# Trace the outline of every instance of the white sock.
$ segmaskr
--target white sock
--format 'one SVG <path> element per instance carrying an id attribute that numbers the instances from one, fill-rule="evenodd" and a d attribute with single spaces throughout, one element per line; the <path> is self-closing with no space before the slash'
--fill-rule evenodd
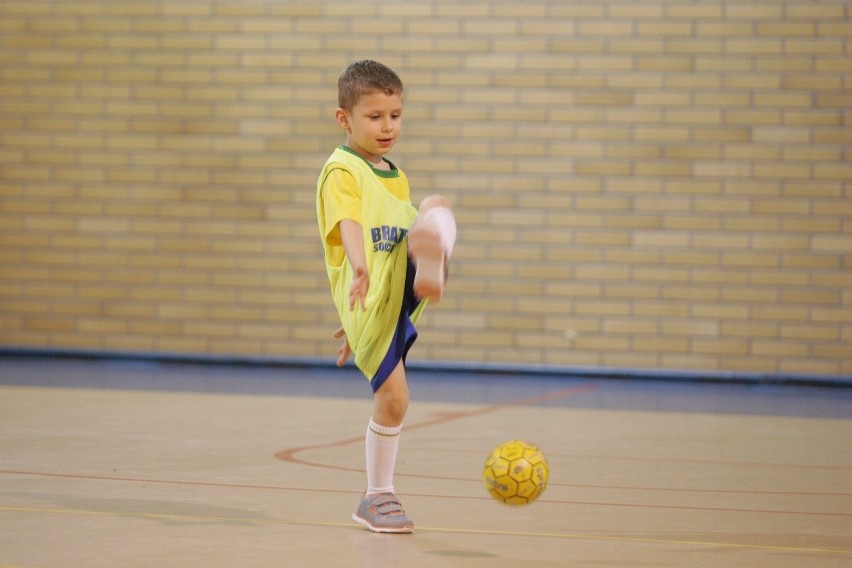
<path id="1" fill-rule="evenodd" d="M 366 435 L 366 458 L 367 480 L 368 486 L 366 495 L 370 496 L 394 491 L 393 480 L 396 460 L 402 426 L 394 427 L 387 427 L 376 424 L 371 417 Z"/>
<path id="2" fill-rule="evenodd" d="M 421 222 L 431 224 L 441 236 L 442 244 L 448 260 L 452 256 L 457 234 L 456 224 L 452 210 L 446 207 L 434 207 L 425 211 Z"/>

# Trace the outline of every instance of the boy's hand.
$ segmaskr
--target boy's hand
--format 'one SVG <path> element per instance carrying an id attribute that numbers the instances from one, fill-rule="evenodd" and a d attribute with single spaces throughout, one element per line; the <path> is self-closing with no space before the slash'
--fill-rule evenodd
<path id="1" fill-rule="evenodd" d="M 350 287 L 350 310 L 354 310 L 357 303 L 360 303 L 361 308 L 366 310 L 366 303 L 365 299 L 369 288 L 369 275 L 366 268 L 360 267 L 355 269 L 355 272 Z"/>
<path id="2" fill-rule="evenodd" d="M 352 353 L 351 348 L 349 344 L 348 339 L 345 334 L 343 327 L 341 327 L 334 333 L 334 337 L 338 339 L 343 338 L 343 342 L 342 346 L 338 349 L 339 357 L 336 363 L 338 367 L 342 367 L 346 362 Z"/>

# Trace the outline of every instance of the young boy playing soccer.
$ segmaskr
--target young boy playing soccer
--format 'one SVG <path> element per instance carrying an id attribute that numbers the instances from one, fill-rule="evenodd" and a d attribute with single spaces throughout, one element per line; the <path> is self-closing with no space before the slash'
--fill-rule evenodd
<path id="1" fill-rule="evenodd" d="M 317 181 L 317 216 L 332 295 L 342 326 L 334 336 L 343 339 L 337 363 L 341 367 L 352 353 L 357 366 L 369 380 L 374 396 L 374 408 L 366 433 L 367 489 L 352 518 L 375 532 L 411 533 L 414 527 L 394 493 L 393 479 L 402 423 L 410 403 L 404 361 L 417 335 L 414 325 L 428 300 L 439 301 L 447 279 L 447 263 L 455 243 L 456 225 L 448 201 L 440 196 L 430 196 L 421 201 L 419 211 L 411 204 L 407 179 L 403 172 L 384 157 L 398 140 L 402 124 L 403 84 L 390 68 L 369 59 L 350 64 L 339 77 L 336 122 L 346 133 L 346 143 L 335 150 L 326 163 Z"/>

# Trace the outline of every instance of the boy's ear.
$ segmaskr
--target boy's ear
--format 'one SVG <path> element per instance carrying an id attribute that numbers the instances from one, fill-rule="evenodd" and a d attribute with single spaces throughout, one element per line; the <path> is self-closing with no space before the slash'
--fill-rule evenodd
<path id="1" fill-rule="evenodd" d="M 341 108 L 338 108 L 335 113 L 335 118 L 339 126 L 348 132 L 350 129 L 349 118 L 345 110 Z"/>

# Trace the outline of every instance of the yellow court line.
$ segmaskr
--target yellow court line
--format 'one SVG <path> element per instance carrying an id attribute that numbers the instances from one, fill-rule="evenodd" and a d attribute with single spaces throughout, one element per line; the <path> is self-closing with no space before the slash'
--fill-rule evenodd
<path id="1" fill-rule="evenodd" d="M 683 540 L 671 539 L 599 535 L 543 532 L 503 531 L 488 529 L 475 529 L 441 528 L 436 527 L 422 528 L 418 526 L 418 530 L 437 532 L 483 535 L 527 537 L 560 538 L 560 539 L 606 541 L 631 542 L 650 544 L 664 544 L 698 546 L 711 546 L 725 548 L 760 549 L 774 551 L 843 554 L 852 555 L 852 550 L 785 546 L 754 544 Z"/>
<path id="2" fill-rule="evenodd" d="M 747 549 L 783 552 L 831 554 L 852 555 L 852 550 L 737 543 L 619 536 L 612 536 L 550 532 L 510 531 L 487 529 L 472 529 L 417 526 L 416 532 L 428 532 L 508 537 L 548 538 L 557 539 L 626 542 L 688 546 L 708 546 L 732 549 Z M 58 509 L 0 506 L 0 512 L 6 512 L 79 515 L 151 519 L 160 520 L 176 520 L 202 522 L 231 522 L 316 527 L 332 527 L 365 530 L 352 523 L 288 520 L 284 519 L 189 515 L 162 513 L 120 512 L 73 509 Z"/>

